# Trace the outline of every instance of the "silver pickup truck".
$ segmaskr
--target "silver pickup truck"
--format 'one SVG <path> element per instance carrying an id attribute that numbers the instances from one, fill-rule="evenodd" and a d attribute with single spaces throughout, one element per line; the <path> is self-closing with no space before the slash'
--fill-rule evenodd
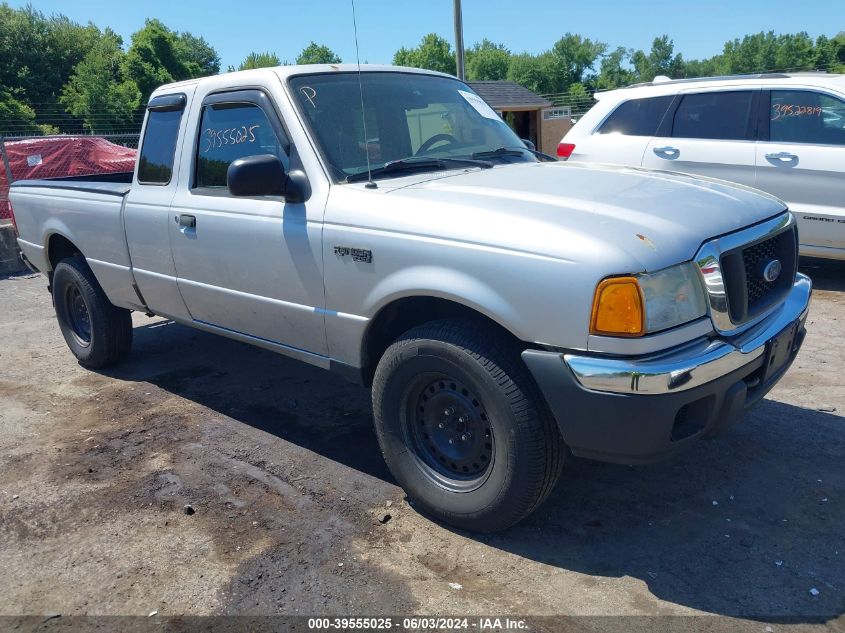
<path id="1" fill-rule="evenodd" d="M 32 268 L 47 274 L 61 332 L 80 364 L 95 369 L 123 360 L 132 344 L 131 310 L 154 315 L 272 350 L 342 374 L 372 388 L 375 428 L 386 463 L 415 506 L 458 527 L 487 531 L 507 528 L 535 509 L 556 485 L 566 453 L 627 464 L 663 458 L 721 432 L 768 392 L 791 364 L 803 340 L 812 283 L 798 272 L 795 219 L 779 200 L 748 188 L 661 171 L 551 162 L 529 149 L 487 104 L 455 77 L 407 68 L 327 65 L 245 71 L 163 86 L 149 100 L 135 173 L 112 179 L 17 181 L 10 192 L 23 254 Z"/>

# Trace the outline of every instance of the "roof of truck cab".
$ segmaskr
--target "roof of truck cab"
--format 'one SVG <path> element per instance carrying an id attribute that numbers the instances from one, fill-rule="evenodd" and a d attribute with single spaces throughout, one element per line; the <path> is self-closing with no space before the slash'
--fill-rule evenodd
<path id="1" fill-rule="evenodd" d="M 223 73 L 197 79 L 193 79 L 162 85 L 154 91 L 151 97 L 169 93 L 187 86 L 208 83 L 215 83 L 224 78 L 228 82 L 235 76 L 243 78 L 245 86 L 258 77 L 276 76 L 284 80 L 295 75 L 337 73 L 354 73 L 359 71 L 359 65 L 346 63 L 348 64 L 325 64 L 287 65 Z M 389 65 L 360 64 L 360 72 L 395 72 L 421 74 L 440 76 L 455 79 L 452 75 L 424 69 Z"/>

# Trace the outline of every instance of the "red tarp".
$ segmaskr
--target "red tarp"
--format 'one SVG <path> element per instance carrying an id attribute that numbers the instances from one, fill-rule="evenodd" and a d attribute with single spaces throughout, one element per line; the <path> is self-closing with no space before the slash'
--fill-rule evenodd
<path id="1" fill-rule="evenodd" d="M 88 136 L 59 136 L 5 142 L 5 147 L 14 180 L 48 178 L 101 174 L 133 171 L 136 157 L 136 150 L 112 143 L 103 138 Z M 10 218 L 8 198 L 9 185 L 5 168 L 0 164 L 0 219 Z"/>

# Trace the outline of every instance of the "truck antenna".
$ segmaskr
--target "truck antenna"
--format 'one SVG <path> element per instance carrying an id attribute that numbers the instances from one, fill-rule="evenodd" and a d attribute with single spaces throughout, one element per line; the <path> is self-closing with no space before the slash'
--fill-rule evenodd
<path id="1" fill-rule="evenodd" d="M 351 0 L 356 57 L 360 98 L 361 102 L 361 110 L 364 138 L 364 146 L 367 164 L 368 181 L 365 186 L 368 188 L 377 188 L 377 184 L 372 179 L 372 171 L 370 162 L 369 147 L 369 143 L 366 124 L 366 114 L 364 102 L 364 96 L 361 69 L 356 17 L 355 4 L 355 0 Z"/>

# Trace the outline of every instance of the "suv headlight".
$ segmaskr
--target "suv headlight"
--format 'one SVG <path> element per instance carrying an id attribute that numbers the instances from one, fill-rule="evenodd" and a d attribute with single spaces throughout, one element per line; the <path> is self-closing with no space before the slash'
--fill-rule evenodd
<path id="1" fill-rule="evenodd" d="M 692 263 L 688 262 L 655 272 L 629 276 L 608 278 L 599 283 L 594 298 L 590 328 L 591 334 L 630 337 L 636 337 L 674 327 L 697 319 L 705 315 L 707 310 L 704 291 L 699 274 Z"/>

